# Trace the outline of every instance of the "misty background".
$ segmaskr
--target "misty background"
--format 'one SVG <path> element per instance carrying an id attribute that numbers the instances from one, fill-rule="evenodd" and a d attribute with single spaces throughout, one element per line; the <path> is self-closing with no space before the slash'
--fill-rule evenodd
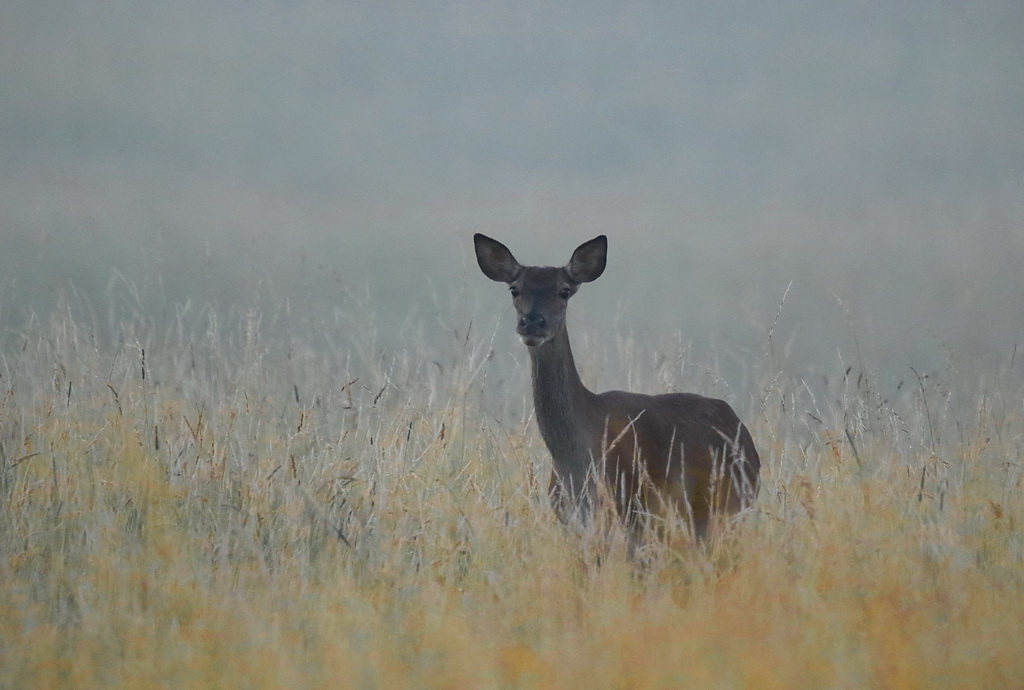
<path id="1" fill-rule="evenodd" d="M 861 365 L 891 387 L 915 370 L 987 381 L 1019 375 L 1024 319 L 1024 5 L 1018 1 L 886 2 L 443 2 L 44 2 L 9 0 L 0 7 L 0 331 L 9 347 L 30 321 L 77 311 L 173 318 L 179 308 L 266 312 L 283 331 L 314 336 L 326 322 L 373 329 L 379 349 L 402 348 L 409 338 L 433 339 L 454 352 L 470 325 L 504 354 L 523 360 L 505 290 L 480 275 L 471 250 L 474 231 L 503 240 L 523 263 L 561 264 L 578 244 L 602 232 L 609 236 L 609 270 L 574 299 L 569 321 L 577 348 L 598 354 L 627 338 L 654 351 L 682 348 L 697 367 L 716 360 L 727 377 L 747 366 L 803 378 Z M 624 385 L 621 374 L 600 371 L 599 388 Z"/>

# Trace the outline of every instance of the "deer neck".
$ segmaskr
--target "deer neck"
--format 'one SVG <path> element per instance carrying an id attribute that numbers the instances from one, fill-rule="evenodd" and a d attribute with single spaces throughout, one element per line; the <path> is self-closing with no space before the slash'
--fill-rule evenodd
<path id="1" fill-rule="evenodd" d="M 532 368 L 532 381 L 536 416 L 542 436 L 552 456 L 555 471 L 559 479 L 576 494 L 593 479 L 588 474 L 592 462 L 591 435 L 588 422 L 594 403 L 595 395 L 585 387 L 580 379 L 573 357 L 567 332 L 563 327 L 555 337 L 541 345 L 529 348 Z"/>

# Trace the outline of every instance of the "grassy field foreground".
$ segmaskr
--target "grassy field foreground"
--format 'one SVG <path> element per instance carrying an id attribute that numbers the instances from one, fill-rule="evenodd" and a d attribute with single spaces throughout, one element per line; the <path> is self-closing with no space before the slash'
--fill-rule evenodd
<path id="1" fill-rule="evenodd" d="M 649 543 L 630 561 L 620 535 L 580 535 L 557 524 L 545 500 L 548 460 L 531 422 L 522 378 L 517 399 L 496 410 L 487 392 L 513 383 L 496 380 L 486 344 L 466 335 L 443 356 L 413 348 L 394 354 L 348 344 L 266 344 L 252 316 L 227 328 L 213 318 L 180 316 L 170 327 L 123 326 L 109 347 L 69 317 L 27 329 L 0 361 L 0 687 L 381 687 L 1024 688 L 1024 428 L 1020 390 L 980 390 L 968 404 L 922 375 L 885 398 L 854 370 L 835 378 L 824 395 L 765 371 L 756 399 L 732 401 L 751 428 L 764 460 L 763 488 L 756 507 L 708 548 L 672 549 Z M 664 369 L 651 372 L 651 393 L 679 382 Z"/>

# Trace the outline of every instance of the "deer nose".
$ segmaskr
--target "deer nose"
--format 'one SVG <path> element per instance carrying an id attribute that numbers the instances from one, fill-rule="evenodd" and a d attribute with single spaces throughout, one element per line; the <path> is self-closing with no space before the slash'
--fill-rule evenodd
<path id="1" fill-rule="evenodd" d="M 520 328 L 528 331 L 542 329 L 546 327 L 546 319 L 541 313 L 533 311 L 526 314 L 520 320 Z"/>

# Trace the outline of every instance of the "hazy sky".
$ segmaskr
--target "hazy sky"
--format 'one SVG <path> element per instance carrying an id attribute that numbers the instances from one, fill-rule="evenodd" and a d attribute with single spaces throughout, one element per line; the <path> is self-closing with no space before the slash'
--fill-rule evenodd
<path id="1" fill-rule="evenodd" d="M 995 371 L 1024 337 L 1024 6 L 1015 1 L 943 2 L 328 2 L 4 2 L 0 19 L 0 326 L 18 329 L 30 309 L 44 312 L 72 288 L 102 303 L 123 279 L 151 301 L 237 304 L 253 295 L 314 311 L 358 293 L 385 324 L 414 311 L 428 322 L 491 315 L 508 298 L 476 272 L 469 237 L 477 230 L 504 240 L 524 262 L 561 263 L 578 243 L 602 232 L 610 236 L 610 271 L 577 298 L 578 327 L 594 335 L 606 324 L 667 337 L 677 332 L 710 350 L 725 341 L 748 353 L 761 352 L 784 291 L 792 285 L 775 337 L 794 344 L 788 366 L 836 366 L 835 352 L 856 340 L 874 367 L 889 371 L 940 368 L 949 357 Z"/>

